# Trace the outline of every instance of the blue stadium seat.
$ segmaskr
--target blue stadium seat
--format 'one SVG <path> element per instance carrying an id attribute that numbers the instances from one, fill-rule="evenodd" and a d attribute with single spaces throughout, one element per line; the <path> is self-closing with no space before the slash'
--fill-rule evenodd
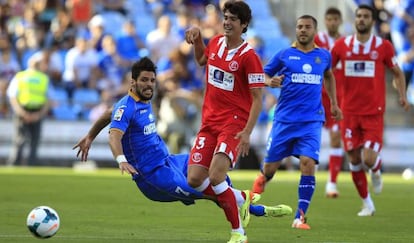
<path id="1" fill-rule="evenodd" d="M 51 104 L 51 109 L 52 115 L 55 119 L 60 120 L 77 120 L 78 118 L 77 114 L 76 113 L 71 105 L 69 101 L 68 95 L 65 89 L 59 87 L 55 87 L 53 90 L 52 95 L 50 98 Z"/>
<path id="2" fill-rule="evenodd" d="M 156 28 L 156 22 L 153 16 L 151 15 L 147 15 L 143 14 L 145 15 L 139 15 L 135 17 L 134 22 L 135 22 L 136 30 L 139 36 L 145 40 L 148 33 Z"/>
<path id="3" fill-rule="evenodd" d="M 252 27 L 257 34 L 259 36 L 263 38 L 270 35 L 273 36 L 283 36 L 283 32 L 282 32 L 280 24 L 277 18 L 276 18 L 272 16 L 267 19 L 253 19 Z"/>
<path id="4" fill-rule="evenodd" d="M 93 107 L 99 104 L 101 100 L 100 95 L 98 91 L 94 89 L 90 89 L 84 88 L 82 89 L 76 89 L 73 94 L 72 100 L 73 108 L 79 115 L 80 119 L 88 119 L 89 113 L 92 108 Z"/>
<path id="5" fill-rule="evenodd" d="M 272 16 L 271 7 L 268 2 L 267 0 L 245 0 L 246 3 L 248 3 L 252 11 L 252 13 L 254 17 L 253 19 L 264 19 L 268 18 Z"/>
<path id="6" fill-rule="evenodd" d="M 51 98 L 50 96 L 51 101 L 54 105 L 67 104 L 69 103 L 69 100 L 67 91 L 65 89 L 58 87 L 54 87 L 53 90 Z"/>
<path id="7" fill-rule="evenodd" d="M 278 37 L 271 37 L 265 38 L 263 39 L 265 47 L 265 59 L 268 60 L 272 57 L 280 50 L 286 48 L 290 46 L 291 42 L 289 39 L 289 38 L 282 36 Z"/>
<path id="8" fill-rule="evenodd" d="M 78 120 L 78 115 L 77 113 L 70 104 L 66 103 L 68 104 L 61 105 L 54 107 L 51 108 L 53 117 L 57 120 Z"/>

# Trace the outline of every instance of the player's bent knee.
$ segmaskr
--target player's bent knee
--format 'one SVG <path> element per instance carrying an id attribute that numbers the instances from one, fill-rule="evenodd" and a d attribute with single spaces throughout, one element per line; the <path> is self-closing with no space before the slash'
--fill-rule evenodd
<path id="1" fill-rule="evenodd" d="M 188 176 L 187 181 L 189 185 L 193 188 L 196 188 L 202 185 L 203 181 L 202 178 L 200 178 Z"/>

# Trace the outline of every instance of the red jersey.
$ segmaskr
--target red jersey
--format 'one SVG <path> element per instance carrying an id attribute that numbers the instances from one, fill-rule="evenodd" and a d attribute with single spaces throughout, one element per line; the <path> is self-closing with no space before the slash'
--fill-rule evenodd
<path id="1" fill-rule="evenodd" d="M 331 109 L 330 100 L 327 92 L 324 85 L 323 87 L 322 92 L 322 101 L 325 111 L 325 122 L 324 126 L 328 128 L 332 128 L 335 124 L 339 123 L 333 119 L 331 112 L 330 109 Z M 329 36 L 327 32 L 323 32 L 321 31 L 315 36 L 314 40 L 316 45 L 325 49 L 331 50 L 334 44 L 337 39 L 333 38 L 334 37 Z M 342 92 L 341 85 L 343 77 L 343 71 L 340 63 L 339 62 L 333 70 L 333 73 L 335 78 L 336 84 L 336 93 L 338 105 L 342 104 L 341 103 Z"/>
<path id="2" fill-rule="evenodd" d="M 222 125 L 229 121 L 240 120 L 244 125 L 247 121 L 249 116 L 252 100 L 250 89 L 264 87 L 265 77 L 261 61 L 252 47 L 245 41 L 239 47 L 229 50 L 226 44 L 225 38 L 222 34 L 212 38 L 205 49 L 205 56 L 207 57 L 206 72 L 206 88 L 204 100 L 202 122 L 203 124 Z"/>
<path id="3" fill-rule="evenodd" d="M 397 65 L 394 49 L 392 45 L 389 41 L 375 35 L 371 35 L 370 39 L 366 43 L 362 44 L 357 40 L 355 35 L 350 35 L 337 41 L 331 51 L 333 66 L 339 62 L 343 65 L 344 79 L 341 85 L 343 90 L 342 105 L 341 103 L 343 113 L 358 115 L 368 115 L 381 114 L 385 112 L 385 104 L 386 88 L 385 79 L 386 67 L 391 68 Z"/>
<path id="4" fill-rule="evenodd" d="M 336 39 L 328 35 L 328 33 L 324 32 L 320 32 L 314 37 L 315 44 L 322 48 L 324 48 L 328 50 L 331 50 L 336 40 Z"/>

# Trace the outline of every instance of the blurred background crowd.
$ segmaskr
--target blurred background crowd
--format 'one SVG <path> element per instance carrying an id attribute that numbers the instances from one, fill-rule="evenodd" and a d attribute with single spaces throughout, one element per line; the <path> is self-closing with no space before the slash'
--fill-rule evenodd
<path id="1" fill-rule="evenodd" d="M 185 151 L 191 143 L 191 139 L 198 128 L 204 85 L 204 67 L 198 67 L 194 61 L 191 47 L 183 41 L 184 30 L 191 25 L 201 26 L 206 41 L 211 37 L 222 32 L 220 8 L 223 0 L 0 0 L 0 119 L 7 119 L 11 117 L 12 111 L 5 92 L 10 81 L 18 71 L 27 69 L 29 59 L 40 55 L 48 63 L 46 72 L 53 85 L 50 110 L 46 119 L 71 121 L 88 120 L 93 121 L 117 99 L 125 95 L 129 87 L 129 70 L 132 63 L 141 57 L 148 56 L 157 64 L 158 89 L 154 103 L 157 109 L 159 131 L 168 143 L 172 153 Z M 308 5 L 329 7 L 332 1 L 323 1 L 324 5 L 312 4 L 320 1 L 248 0 L 253 12 L 253 22 L 249 27 L 246 38 L 256 50 L 264 62 L 278 50 L 289 45 L 293 39 L 295 16 L 287 18 L 285 9 L 292 8 L 307 14 Z M 410 0 L 356 0 L 354 1 L 339 1 L 346 19 L 346 12 L 353 11 L 353 7 L 360 3 L 367 3 L 375 7 L 378 11 L 376 30 L 378 34 L 391 40 L 398 37 L 396 49 L 402 66 L 410 79 L 414 61 L 414 9 L 405 13 L 400 2 L 414 2 Z M 257 149 L 259 158 L 264 148 L 268 125 L 271 120 L 272 109 L 277 101 L 278 89 L 270 89 L 265 92 L 264 108 L 251 141 Z M 344 24 L 344 34 L 352 32 L 352 26 Z M 318 17 L 322 29 L 324 19 Z"/>

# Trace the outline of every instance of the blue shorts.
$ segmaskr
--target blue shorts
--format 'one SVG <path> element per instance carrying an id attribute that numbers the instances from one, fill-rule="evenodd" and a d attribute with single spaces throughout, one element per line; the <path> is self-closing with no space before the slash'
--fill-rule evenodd
<path id="1" fill-rule="evenodd" d="M 267 153 L 264 159 L 264 163 L 279 162 L 285 158 L 292 155 L 296 157 L 303 156 L 309 157 L 315 160 L 317 165 L 319 162 L 319 155 L 321 143 L 321 137 L 323 122 L 316 121 L 318 122 L 310 122 L 290 123 L 276 122 L 274 123 L 268 139 L 267 149 Z"/>
<path id="2" fill-rule="evenodd" d="M 154 201 L 167 202 L 180 201 L 187 205 L 194 204 L 194 199 L 201 199 L 203 195 L 202 193 L 195 190 L 188 185 L 186 176 L 187 174 L 187 166 L 189 155 L 187 154 L 182 154 L 178 155 L 171 155 L 165 160 L 165 164 L 156 168 L 151 172 L 144 175 L 140 174 L 134 175 L 133 178 L 141 192 L 149 199 Z"/>

